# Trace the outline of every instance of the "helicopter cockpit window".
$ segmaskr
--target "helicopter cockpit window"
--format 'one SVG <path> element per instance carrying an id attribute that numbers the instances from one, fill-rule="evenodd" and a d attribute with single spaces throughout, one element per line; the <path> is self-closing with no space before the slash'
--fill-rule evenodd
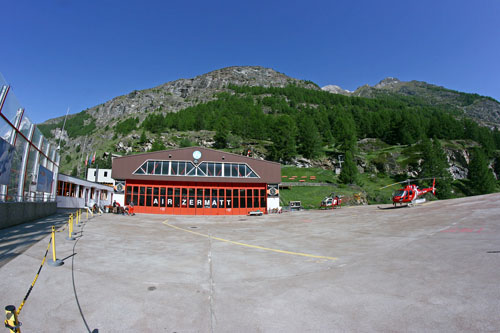
<path id="1" fill-rule="evenodd" d="M 398 190 L 400 191 L 396 191 L 394 195 L 394 196 L 398 196 L 400 197 L 405 195 L 405 191 L 403 190 Z"/>

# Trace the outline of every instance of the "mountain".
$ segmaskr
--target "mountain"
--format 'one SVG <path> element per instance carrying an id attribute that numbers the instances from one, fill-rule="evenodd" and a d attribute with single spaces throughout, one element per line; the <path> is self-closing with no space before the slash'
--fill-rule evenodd
<path id="1" fill-rule="evenodd" d="M 284 87 L 291 84 L 311 89 L 320 89 L 315 84 L 287 76 L 272 69 L 258 66 L 236 66 L 219 69 L 190 79 L 178 79 L 153 88 L 142 90 L 135 90 L 126 95 L 114 98 L 104 103 L 85 110 L 86 114 L 94 118 L 97 126 L 113 125 L 120 119 L 124 119 L 131 115 L 139 116 L 141 122 L 147 112 L 157 111 L 166 112 L 176 112 L 185 108 L 216 99 L 216 94 L 227 90 L 227 84 L 251 86 L 274 87 Z M 60 122 L 62 118 L 58 117 L 47 121 L 42 124 L 48 124 Z"/>
<path id="2" fill-rule="evenodd" d="M 347 90 L 345 90 L 340 87 L 336 85 L 328 85 L 321 88 L 323 90 L 331 93 L 344 95 L 349 96 L 350 96 L 352 92 Z"/>
<path id="3" fill-rule="evenodd" d="M 435 137 L 454 146 L 472 147 L 477 144 L 486 145 L 490 154 L 500 147 L 500 134 L 469 120 L 461 120 L 463 112 L 483 124 L 498 124 L 498 102 L 490 98 L 458 92 L 418 81 L 403 82 L 395 78 L 386 78 L 373 87 L 364 85 L 352 93 L 337 86 L 319 87 L 312 82 L 295 79 L 272 69 L 254 66 L 238 66 L 220 69 L 189 79 L 180 79 L 149 89 L 134 91 L 83 111 L 69 116 L 61 136 L 61 172 L 83 175 L 83 159 L 97 152 L 98 159 L 104 152 L 126 154 L 190 145 L 221 148 L 225 147 L 239 153 L 245 147 L 254 149 L 254 156 L 292 163 L 302 157 L 309 159 L 311 166 L 325 158 L 330 162 L 320 163 L 330 170 L 341 150 L 356 144 L 356 140 L 375 139 L 386 145 L 414 145 L 422 136 Z M 411 159 L 394 156 L 394 164 L 387 169 L 385 154 L 373 161 L 363 162 L 362 153 L 356 156 L 359 168 L 393 174 L 416 172 L 405 167 L 396 167 L 396 161 L 407 160 L 406 164 L 418 169 L 418 152 Z M 53 142 L 58 142 L 64 117 L 57 117 L 37 126 Z M 110 161 L 101 159 L 98 167 L 105 168 Z M 466 165 L 461 163 L 460 177 L 464 178 Z"/>
<path id="4" fill-rule="evenodd" d="M 382 98 L 388 96 L 398 98 L 402 98 L 414 103 L 440 106 L 451 111 L 459 111 L 483 125 L 493 127 L 500 127 L 500 103 L 493 98 L 472 94 L 455 91 L 439 86 L 420 81 L 413 81 L 405 82 L 389 76 L 373 86 L 364 85 L 351 92 L 336 86 L 329 85 L 322 88 L 325 91 L 337 94 L 369 98 Z"/>

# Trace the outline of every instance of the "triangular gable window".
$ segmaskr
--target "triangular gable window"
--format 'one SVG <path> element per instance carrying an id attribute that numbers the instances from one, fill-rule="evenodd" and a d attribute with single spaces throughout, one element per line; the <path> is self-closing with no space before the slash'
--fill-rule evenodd
<path id="1" fill-rule="evenodd" d="M 140 175 L 161 175 L 168 176 L 170 171 L 170 176 L 187 176 L 210 177 L 223 177 L 246 178 L 260 178 L 247 164 L 239 163 L 203 162 L 196 166 L 191 161 L 156 161 L 148 160 L 141 165 L 133 174 Z"/>
<path id="2" fill-rule="evenodd" d="M 147 161 L 143 163 L 134 173 L 135 174 L 143 175 L 146 174 L 147 166 Z"/>

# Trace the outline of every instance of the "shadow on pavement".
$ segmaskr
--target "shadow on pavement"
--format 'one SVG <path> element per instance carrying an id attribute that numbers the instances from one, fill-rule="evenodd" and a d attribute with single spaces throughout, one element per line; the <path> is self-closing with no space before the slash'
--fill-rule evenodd
<path id="1" fill-rule="evenodd" d="M 52 226 L 56 226 L 56 229 L 64 225 L 68 221 L 69 213 L 59 213 L 37 220 L 28 222 L 24 224 L 19 225 L 0 230 L 0 267 L 3 266 L 20 254 L 21 254 L 34 244 L 45 237 L 50 235 Z"/>

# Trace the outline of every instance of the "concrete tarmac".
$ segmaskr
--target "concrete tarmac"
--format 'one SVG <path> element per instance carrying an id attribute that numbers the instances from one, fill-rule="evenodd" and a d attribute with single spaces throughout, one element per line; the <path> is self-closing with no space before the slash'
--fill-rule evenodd
<path id="1" fill-rule="evenodd" d="M 500 193 L 483 196 L 433 202 L 409 208 L 380 209 L 376 206 L 346 207 L 332 211 L 304 211 L 258 217 L 236 216 L 172 216 L 150 215 L 122 216 L 110 214 L 95 217 L 83 225 L 76 241 L 65 240 L 66 233 L 58 233 L 56 237 L 57 258 L 65 261 L 59 268 L 45 265 L 20 315 L 23 332 L 351 332 L 500 332 Z M 0 268 L 1 299 L 4 305 L 12 304 L 18 307 L 37 272 L 49 240 L 48 235 Z"/>
<path id="2" fill-rule="evenodd" d="M 41 219 L 24 224 L 3 229 L 0 229 L 0 267 L 1 267 L 14 258 L 25 251 L 31 246 L 42 239 L 46 237 L 47 233 L 50 233 L 53 225 L 57 228 L 67 223 L 70 214 L 61 212 Z"/>

